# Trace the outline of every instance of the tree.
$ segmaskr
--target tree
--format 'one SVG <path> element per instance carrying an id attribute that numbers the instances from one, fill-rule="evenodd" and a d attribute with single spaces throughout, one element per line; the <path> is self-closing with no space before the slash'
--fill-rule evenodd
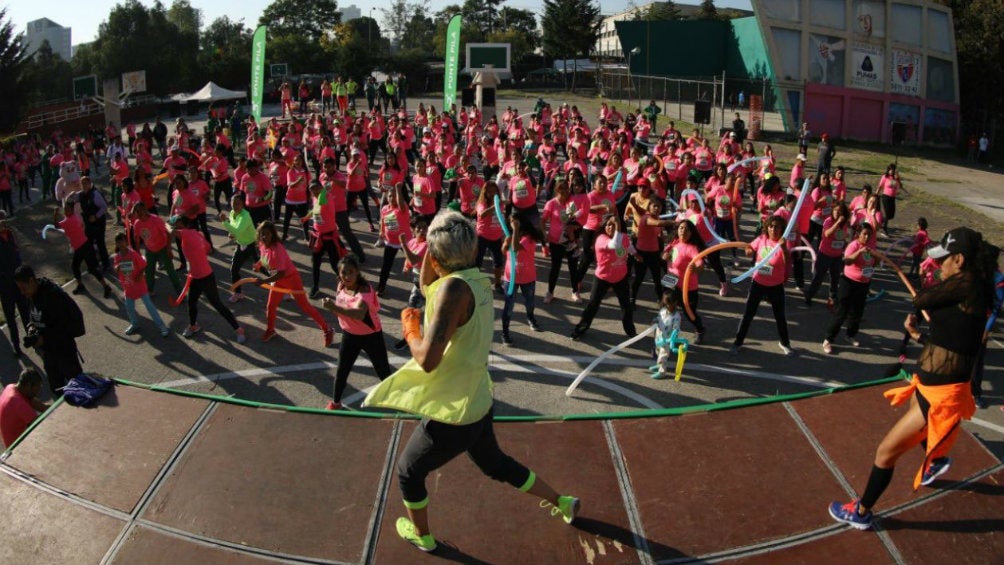
<path id="1" fill-rule="evenodd" d="M 24 73 L 24 80 L 28 89 L 26 96 L 28 103 L 36 104 L 41 102 L 72 97 L 72 68 L 69 62 L 62 59 L 58 53 L 54 53 L 49 42 L 45 40 L 26 65 Z"/>
<path id="2" fill-rule="evenodd" d="M 958 63 L 959 89 L 964 117 L 963 122 L 970 131 L 963 133 L 979 133 L 990 130 L 989 124 L 1004 118 L 1004 96 L 999 85 L 1000 77 L 1004 75 L 1004 5 L 998 0 L 952 0 L 948 3 L 953 12 Z"/>
<path id="3" fill-rule="evenodd" d="M 224 16 L 213 21 L 201 34 L 198 58 L 198 65 L 203 78 L 210 78 L 225 87 L 237 90 L 245 88 L 249 80 L 250 56 L 252 33 L 241 21 L 231 21 L 228 17 Z"/>
<path id="4" fill-rule="evenodd" d="M 677 20 L 681 19 L 681 13 L 674 1 L 670 0 L 665 2 L 656 2 L 652 4 L 644 11 L 643 20 L 648 21 L 662 21 Z"/>
<path id="5" fill-rule="evenodd" d="M 400 36 L 400 48 L 405 50 L 410 49 L 418 50 L 428 55 L 433 53 L 435 42 L 435 22 L 430 18 L 419 13 L 415 13 L 412 17 L 406 24 L 403 31 Z"/>
<path id="6" fill-rule="evenodd" d="M 174 0 L 171 6 L 166 12 L 166 20 L 177 28 L 177 35 L 173 43 L 181 60 L 195 62 L 198 56 L 199 48 L 200 31 L 202 26 L 202 12 L 191 5 L 188 0 Z M 186 84 L 193 85 L 200 83 L 202 79 L 201 70 L 195 65 L 186 65 L 181 68 L 181 81 Z"/>
<path id="7" fill-rule="evenodd" d="M 408 2 L 405 0 L 393 0 L 390 4 L 388 8 L 379 8 L 383 17 L 383 27 L 388 31 L 393 33 L 395 41 L 400 45 L 408 27 L 416 16 L 423 16 L 427 11 L 429 0 L 419 0 L 412 2 Z"/>
<path id="8" fill-rule="evenodd" d="M 716 20 L 721 18 L 714 3 L 714 0 L 701 0 L 700 9 L 694 17 L 693 19 L 704 20 Z"/>
<path id="9" fill-rule="evenodd" d="M 378 63 L 380 52 L 372 47 L 365 37 L 361 36 L 353 23 L 356 19 L 351 22 L 337 25 L 331 38 L 322 39 L 321 43 L 322 49 L 332 57 L 339 74 L 347 79 L 350 77 L 355 78 L 358 82 L 370 75 Z"/>
<path id="10" fill-rule="evenodd" d="M 0 100 L 5 101 L 0 106 L 0 132 L 8 132 L 15 126 L 25 105 L 25 92 L 27 86 L 22 76 L 28 63 L 24 56 L 26 48 L 23 33 L 15 34 L 13 25 L 6 17 L 7 8 L 1 8 L 0 13 Z"/>
<path id="11" fill-rule="evenodd" d="M 383 44 L 380 26 L 376 20 L 367 16 L 363 16 L 352 20 L 346 23 L 353 29 L 358 36 L 370 49 L 383 50 Z"/>
<path id="12" fill-rule="evenodd" d="M 202 11 L 192 6 L 188 0 L 175 0 L 167 12 L 167 19 L 177 27 L 180 33 L 190 36 L 198 37 L 202 26 Z"/>
<path id="13" fill-rule="evenodd" d="M 341 17 L 336 0 L 274 0 L 265 10 L 259 20 L 259 25 L 267 25 L 271 36 L 275 37 L 291 35 L 300 37 L 309 42 L 317 42 L 324 34 L 332 31 L 337 24 L 341 22 Z"/>
<path id="14" fill-rule="evenodd" d="M 107 20 L 99 26 L 98 36 L 93 45 L 94 54 L 93 71 L 100 79 L 117 77 L 127 71 L 146 70 L 148 92 L 160 95 L 193 89 L 201 78 L 196 76 L 198 46 L 196 37 L 184 36 L 175 24 L 169 21 L 165 8 L 158 0 L 149 9 L 137 0 L 128 0 L 112 9 Z"/>
<path id="15" fill-rule="evenodd" d="M 556 58 L 576 58 L 589 53 L 598 39 L 601 22 L 599 5 L 589 0 L 544 0 L 544 13 L 542 17 L 542 46 L 546 55 Z M 575 75 L 574 73 L 570 90 L 575 91 Z"/>

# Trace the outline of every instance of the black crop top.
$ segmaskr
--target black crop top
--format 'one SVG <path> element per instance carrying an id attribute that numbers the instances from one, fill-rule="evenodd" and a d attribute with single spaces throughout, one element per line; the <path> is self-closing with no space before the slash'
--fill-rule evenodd
<path id="1" fill-rule="evenodd" d="M 971 274 L 963 272 L 950 277 L 939 285 L 919 292 L 913 301 L 915 308 L 927 311 L 930 317 L 930 336 L 921 353 L 919 377 L 924 385 L 937 385 L 967 382 L 970 377 L 970 372 L 982 339 L 988 307 L 986 293 L 976 285 Z"/>

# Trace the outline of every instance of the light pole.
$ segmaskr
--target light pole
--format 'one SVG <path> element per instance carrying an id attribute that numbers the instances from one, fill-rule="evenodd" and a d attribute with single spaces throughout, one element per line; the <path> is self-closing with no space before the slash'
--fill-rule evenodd
<path id="1" fill-rule="evenodd" d="M 376 24 L 372 17 L 374 8 L 371 6 L 369 16 L 370 22 L 368 22 L 367 30 L 368 32 L 368 46 L 372 47 L 371 43 L 372 37 L 372 27 Z"/>
<path id="2" fill-rule="evenodd" d="M 633 82 L 631 74 L 631 59 L 632 55 L 638 55 L 641 51 L 640 47 L 636 46 L 628 52 L 628 83 L 629 81 L 628 90 L 628 111 L 630 111 L 631 107 L 633 91 Z"/>

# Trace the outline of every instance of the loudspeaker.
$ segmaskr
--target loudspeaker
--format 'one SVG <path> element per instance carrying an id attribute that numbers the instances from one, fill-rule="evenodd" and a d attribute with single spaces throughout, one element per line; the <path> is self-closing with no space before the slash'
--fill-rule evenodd
<path id="1" fill-rule="evenodd" d="M 496 103 L 496 89 L 492 88 L 482 88 L 482 105 L 486 107 L 495 107 Z"/>
<path id="2" fill-rule="evenodd" d="M 465 107 L 472 107 L 475 103 L 475 90 L 472 88 L 464 88 L 461 92 L 461 105 Z"/>
<path id="3" fill-rule="evenodd" d="M 711 124 L 711 105 L 710 101 L 704 100 L 696 100 L 694 107 L 694 114 L 695 118 L 694 123 L 699 124 Z"/>
<path id="4" fill-rule="evenodd" d="M 905 141 L 906 133 L 906 123 L 902 122 L 893 122 L 892 125 L 892 145 L 901 145 Z"/>

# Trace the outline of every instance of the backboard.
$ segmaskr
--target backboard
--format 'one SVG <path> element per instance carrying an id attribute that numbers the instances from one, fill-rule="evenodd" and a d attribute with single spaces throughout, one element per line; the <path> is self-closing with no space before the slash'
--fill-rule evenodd
<path id="1" fill-rule="evenodd" d="M 144 92 L 147 90 L 145 69 L 140 71 L 126 72 L 121 75 L 122 83 L 122 92 L 131 94 L 135 93 Z"/>
<path id="2" fill-rule="evenodd" d="M 73 77 L 73 100 L 79 100 L 95 96 L 97 95 L 97 79 L 96 75 L 85 75 L 87 76 Z"/>
<path id="3" fill-rule="evenodd" d="M 269 73 L 270 77 L 275 78 L 284 77 L 289 74 L 288 69 L 288 63 L 274 63 L 269 65 Z"/>
<path id="4" fill-rule="evenodd" d="M 469 72 L 473 73 L 490 69 L 497 73 L 511 73 L 511 43 L 466 43 L 466 67 Z"/>

